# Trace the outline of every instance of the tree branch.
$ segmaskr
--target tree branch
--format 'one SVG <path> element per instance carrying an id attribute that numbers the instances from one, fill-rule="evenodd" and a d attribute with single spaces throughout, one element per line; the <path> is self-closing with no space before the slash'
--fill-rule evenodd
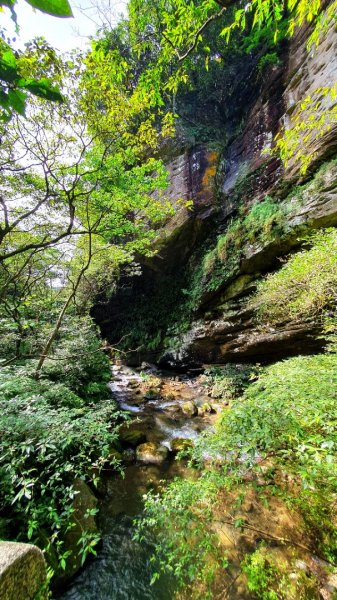
<path id="1" fill-rule="evenodd" d="M 173 49 L 178 59 L 178 62 L 183 62 L 195 48 L 198 42 L 198 39 L 201 34 L 207 27 L 211 22 L 221 17 L 227 9 L 227 6 L 223 6 L 223 8 L 217 13 L 210 16 L 200 27 L 195 34 L 194 40 L 190 46 L 183 55 L 180 54 L 170 39 L 166 36 L 164 32 L 162 34 L 164 38 L 169 44 Z M 220 2 L 219 3 L 221 6 Z"/>

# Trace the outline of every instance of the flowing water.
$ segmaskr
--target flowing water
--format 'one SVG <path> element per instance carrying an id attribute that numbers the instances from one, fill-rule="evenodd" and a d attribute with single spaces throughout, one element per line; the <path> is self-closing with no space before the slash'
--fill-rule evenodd
<path id="1" fill-rule="evenodd" d="M 134 519 L 142 513 L 143 495 L 158 486 L 160 481 L 169 480 L 176 476 L 185 476 L 190 470 L 180 461 L 176 461 L 170 452 L 167 459 L 160 464 L 144 464 L 134 461 L 126 467 L 124 478 L 112 472 L 104 476 L 103 486 L 104 494 L 100 502 L 100 527 L 102 535 L 102 544 L 96 556 L 70 584 L 59 600 L 172 600 L 174 593 L 174 583 L 162 576 L 152 587 L 150 583 L 152 566 L 149 561 L 153 550 L 148 542 L 139 543 L 133 539 L 134 529 Z M 114 366 L 110 388 L 121 409 L 128 412 L 136 421 L 135 426 L 145 434 L 147 441 L 162 445 L 170 451 L 172 442 L 176 438 L 194 440 L 212 421 L 211 416 L 187 417 L 181 410 L 184 403 L 199 396 L 200 403 L 208 399 L 202 396 L 203 390 L 194 379 L 155 372 L 158 390 L 145 390 L 147 376 L 129 368 Z"/>

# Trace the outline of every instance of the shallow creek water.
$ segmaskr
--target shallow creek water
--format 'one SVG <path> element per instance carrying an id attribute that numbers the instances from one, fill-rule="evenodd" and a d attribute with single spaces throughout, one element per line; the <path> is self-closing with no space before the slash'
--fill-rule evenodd
<path id="1" fill-rule="evenodd" d="M 160 372 L 151 372 L 147 375 L 126 367 L 117 365 L 112 367 L 113 378 L 110 384 L 112 394 L 121 409 L 128 412 L 136 421 L 132 426 L 146 435 L 146 440 L 166 447 L 169 451 L 168 458 L 160 464 L 146 464 L 132 460 L 126 464 L 124 479 L 111 471 L 104 475 L 103 487 L 104 491 L 100 500 L 99 513 L 99 522 L 102 535 L 102 544 L 96 556 L 71 583 L 59 600 L 171 600 L 174 593 L 173 582 L 163 577 L 151 586 L 151 569 L 149 560 L 152 552 L 149 544 L 141 544 L 133 539 L 134 528 L 133 521 L 142 511 L 144 494 L 158 486 L 160 481 L 169 480 L 176 476 L 187 476 L 189 469 L 180 461 L 176 461 L 171 450 L 172 440 L 179 438 L 195 440 L 202 430 L 211 426 L 213 419 L 212 415 L 196 416 L 186 416 L 182 410 L 183 404 L 191 400 L 201 405 L 207 400 L 204 390 L 196 378 Z M 156 390 L 146 389 L 147 381 L 152 381 L 155 375 Z M 128 456 L 132 459 L 134 451 L 130 447 Z"/>

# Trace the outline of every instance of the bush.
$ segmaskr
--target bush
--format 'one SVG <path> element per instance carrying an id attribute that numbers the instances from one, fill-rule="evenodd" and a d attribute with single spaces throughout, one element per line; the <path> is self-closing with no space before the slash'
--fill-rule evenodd
<path id="1" fill-rule="evenodd" d="M 267 559 L 265 555 L 259 549 L 245 558 L 242 564 L 242 569 L 247 577 L 247 586 L 250 591 L 255 593 L 262 600 L 279 600 L 279 596 L 272 588 L 277 581 L 277 577 L 279 577 L 279 572 Z"/>
<path id="2" fill-rule="evenodd" d="M 291 358 L 262 369 L 257 380 L 249 385 L 241 398 L 232 400 L 231 408 L 224 411 L 216 431 L 202 436 L 191 451 L 192 464 L 199 465 L 201 472 L 199 479 L 176 480 L 160 495 L 147 495 L 143 530 L 154 529 L 159 532 L 156 553 L 162 568 L 174 573 L 181 585 L 208 581 L 208 589 L 212 590 L 212 579 L 217 571 L 223 577 L 223 550 L 215 538 L 212 519 L 223 490 L 227 497 L 229 491 L 239 496 L 247 486 L 246 474 L 252 479 L 257 498 L 264 507 L 266 493 L 277 495 L 301 514 L 303 524 L 311 538 L 316 552 L 332 562 L 336 561 L 337 529 L 332 517 L 337 488 L 337 442 L 336 417 L 337 356 L 334 343 L 329 352 L 315 356 Z M 251 590 L 261 592 L 263 598 L 290 597 L 274 593 L 273 569 L 268 567 L 267 558 L 257 556 L 247 559 L 243 567 L 250 580 Z M 261 488 L 255 483 L 261 475 L 260 461 L 268 458 L 272 463 L 267 473 L 268 485 Z M 259 559 L 264 563 L 264 574 L 255 575 L 259 568 Z M 245 521 L 240 518 L 235 526 L 240 527 Z M 199 597 L 191 586 L 191 597 Z M 207 581 L 209 564 L 212 577 Z M 224 513 L 221 503 L 217 510 Z M 207 457 L 207 470 L 203 465 Z"/>
<path id="3" fill-rule="evenodd" d="M 260 284 L 254 298 L 253 303 L 257 310 L 258 318 L 263 322 L 276 323 L 292 319 L 301 319 L 310 318 L 320 314 L 325 310 L 336 306 L 337 294 L 337 231 L 333 229 L 327 229 L 312 235 L 308 241 L 311 247 L 305 249 L 290 257 L 288 261 L 279 271 L 268 276 Z"/>
<path id="4" fill-rule="evenodd" d="M 65 321 L 53 353 L 47 358 L 41 375 L 55 382 L 61 381 L 82 398 L 91 401 L 107 398 L 111 395 L 106 384 L 111 378 L 109 359 L 101 350 L 102 342 L 99 338 L 97 330 L 90 318 L 68 317 Z"/>
<path id="5" fill-rule="evenodd" d="M 47 551 L 52 547 L 60 565 L 64 568 L 67 554 L 63 548 L 63 536 L 71 526 L 72 520 L 73 482 L 78 476 L 96 486 L 101 468 L 110 460 L 111 448 L 118 438 L 118 428 L 116 424 L 119 414 L 114 403 L 111 399 L 84 406 L 84 401 L 66 386 L 46 379 L 39 381 L 30 378 L 25 368 L 6 367 L 0 371 L 0 517 L 5 515 L 9 522 L 9 538 L 36 543 Z M 85 544 L 93 551 L 92 539 L 83 532 L 84 547 L 78 551 L 86 553 Z"/>
<path id="6" fill-rule="evenodd" d="M 0 372 L 0 395 L 5 402 L 17 398 L 30 402 L 32 397 L 43 399 L 52 406 L 59 407 L 78 408 L 82 407 L 84 403 L 82 399 L 73 392 L 66 386 L 60 383 L 54 383 L 49 380 L 45 379 L 38 381 L 28 376 L 27 369 L 23 368 L 15 369 L 2 369 Z"/>
<path id="7" fill-rule="evenodd" d="M 204 379 L 204 384 L 209 391 L 212 398 L 230 401 L 240 396 L 251 380 L 254 376 L 257 368 L 252 365 L 236 365 L 229 364 L 222 366 L 214 367 L 205 370 Z"/>

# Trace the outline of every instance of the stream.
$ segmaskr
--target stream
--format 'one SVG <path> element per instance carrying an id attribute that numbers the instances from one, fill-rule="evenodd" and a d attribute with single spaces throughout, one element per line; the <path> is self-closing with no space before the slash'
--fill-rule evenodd
<path id="1" fill-rule="evenodd" d="M 102 543 L 96 557 L 71 581 L 59 600 L 172 600 L 174 593 L 174 582 L 163 576 L 151 587 L 150 583 L 153 566 L 149 564 L 152 550 L 150 543 L 140 543 L 134 540 L 134 519 L 142 513 L 144 493 L 157 488 L 163 480 L 168 481 L 177 476 L 184 477 L 191 471 L 183 462 L 175 460 L 174 451 L 175 445 L 183 440 L 195 440 L 203 430 L 210 427 L 214 421 L 214 415 L 202 409 L 209 400 L 197 377 L 161 372 L 148 366 L 142 371 L 120 365 L 112 365 L 113 378 L 109 385 L 113 396 L 122 411 L 126 411 L 133 419 L 132 425 L 126 430 L 140 434 L 162 452 L 162 458 L 157 462 L 136 455 L 135 444 L 124 443 L 125 472 L 123 477 L 111 471 L 104 475 L 102 484 L 104 489 L 99 507 L 99 522 L 102 538 Z M 195 415 L 187 414 L 193 402 Z"/>

